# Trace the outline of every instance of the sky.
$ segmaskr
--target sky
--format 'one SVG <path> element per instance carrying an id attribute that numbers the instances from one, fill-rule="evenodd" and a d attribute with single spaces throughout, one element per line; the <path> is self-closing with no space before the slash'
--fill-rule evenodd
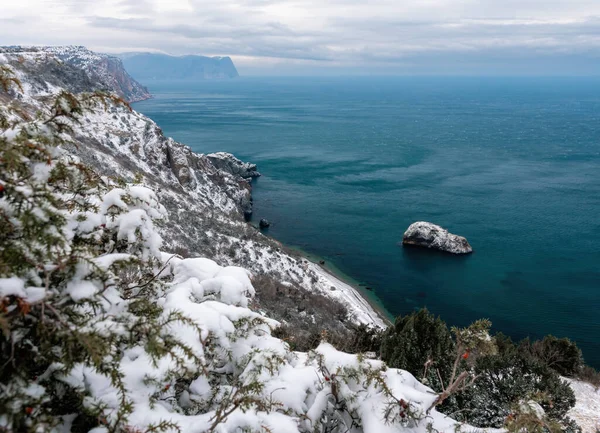
<path id="1" fill-rule="evenodd" d="M 219 0 L 0 0 L 0 44 L 82 45 L 99 52 L 153 51 L 176 55 L 193 54 L 231 56 L 241 75 L 328 75 L 332 74 L 427 75 L 600 75 L 600 0 Z"/>

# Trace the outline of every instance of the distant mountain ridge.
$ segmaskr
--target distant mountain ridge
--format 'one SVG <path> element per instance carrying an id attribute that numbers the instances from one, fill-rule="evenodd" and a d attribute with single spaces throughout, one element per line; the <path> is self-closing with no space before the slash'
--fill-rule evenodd
<path id="1" fill-rule="evenodd" d="M 154 80 L 197 80 L 228 79 L 240 76 L 233 62 L 230 57 L 210 57 L 194 55 L 174 56 L 164 54 L 150 53 L 124 53 L 119 56 L 122 60 L 128 72 L 137 80 L 143 81 Z"/>
<path id="2" fill-rule="evenodd" d="M 126 70 L 121 59 L 115 56 L 93 52 L 83 46 L 12 46 L 0 47 L 0 53 L 20 54 L 35 53 L 44 53 L 60 61 L 82 69 L 92 82 L 102 84 L 98 90 L 105 90 L 116 93 L 129 102 L 135 102 L 151 98 L 151 95 L 147 88 L 138 83 Z"/>

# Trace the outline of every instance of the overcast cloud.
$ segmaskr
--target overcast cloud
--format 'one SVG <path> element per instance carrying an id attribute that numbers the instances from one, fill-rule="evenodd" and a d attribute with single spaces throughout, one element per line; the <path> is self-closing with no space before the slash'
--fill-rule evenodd
<path id="1" fill-rule="evenodd" d="M 242 73 L 298 73 L 485 74 L 600 74 L 600 0 L 378 0 L 374 1 L 346 0 L 321 1 L 315 0 L 223 0 L 215 1 L 193 0 L 0 0 L 0 44 L 79 44 L 103 52 L 152 51 L 179 54 L 230 55 Z"/>

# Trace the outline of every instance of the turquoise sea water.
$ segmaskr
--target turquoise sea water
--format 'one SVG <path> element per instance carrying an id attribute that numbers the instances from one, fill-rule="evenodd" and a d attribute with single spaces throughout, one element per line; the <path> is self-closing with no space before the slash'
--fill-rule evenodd
<path id="1" fill-rule="evenodd" d="M 149 83 L 154 99 L 135 104 L 135 108 L 156 120 L 165 133 L 201 152 L 228 151 L 245 160 L 257 163 L 263 175 L 254 185 L 255 219 L 265 217 L 274 223 L 268 231 L 275 238 L 326 258 L 353 278 L 370 286 L 392 315 L 403 314 L 425 305 L 452 325 L 465 325 L 480 317 L 490 317 L 495 328 L 517 338 L 528 336 L 538 338 L 549 333 L 576 339 L 589 363 L 600 368 L 600 79 L 466 78 L 244 78 L 230 81 L 197 83 Z M 461 257 L 397 246 L 406 227 L 418 220 L 431 221 L 468 238 L 475 251 L 471 256 Z"/>

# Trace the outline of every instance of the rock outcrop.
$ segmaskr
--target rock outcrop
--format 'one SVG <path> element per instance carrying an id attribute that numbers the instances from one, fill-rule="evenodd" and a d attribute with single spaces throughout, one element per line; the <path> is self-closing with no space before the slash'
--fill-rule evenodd
<path id="1" fill-rule="evenodd" d="M 260 228 L 268 228 L 270 226 L 270 222 L 264 218 L 260 220 L 259 225 Z"/>
<path id="2" fill-rule="evenodd" d="M 128 102 L 135 102 L 151 98 L 148 89 L 133 79 L 125 69 L 121 60 L 117 57 L 93 52 L 82 46 L 11 46 L 9 47 L 0 47 L 0 53 L 6 53 L 12 55 L 44 55 L 73 66 L 86 74 L 92 85 L 87 84 L 86 90 L 106 90 L 117 94 Z M 52 65 L 45 59 L 44 64 Z M 74 83 L 81 82 L 75 79 Z"/>
<path id="3" fill-rule="evenodd" d="M 261 175 L 257 170 L 256 164 L 244 162 L 240 160 L 230 153 L 222 152 L 218 152 L 216 153 L 208 154 L 207 157 L 216 168 L 231 174 L 235 176 L 239 176 L 245 179 L 249 179 L 261 176 Z"/>
<path id="4" fill-rule="evenodd" d="M 440 226 L 427 222 L 415 222 L 408 228 L 404 234 L 402 242 L 405 245 L 411 245 L 434 249 L 455 254 L 467 254 L 473 251 L 471 246 L 468 242 L 466 238 L 450 233 L 445 229 Z"/>
<path id="5" fill-rule="evenodd" d="M 207 257 L 229 265 L 244 266 L 257 276 L 263 276 L 285 282 L 301 293 L 312 292 L 325 296 L 335 305 L 343 305 L 348 313 L 347 321 L 334 320 L 325 313 L 332 307 L 326 305 L 314 315 L 295 315 L 290 318 L 284 305 L 278 302 L 264 306 L 265 311 L 298 326 L 312 325 L 316 321 L 332 332 L 343 332 L 349 324 L 362 323 L 384 328 L 386 324 L 373 309 L 349 287 L 292 252 L 286 252 L 281 244 L 262 233 L 244 220 L 252 211 L 251 178 L 259 175 L 254 164 L 246 164 L 226 154 L 208 155 L 195 153 L 188 147 L 165 136 L 157 124 L 145 116 L 120 104 L 109 104 L 94 110 L 84 112 L 69 134 L 72 144 L 66 145 L 65 149 L 104 176 L 129 182 L 141 182 L 155 191 L 169 216 L 159 228 L 167 249 L 184 257 Z M 41 51 L 23 53 L 0 50 L 0 66 L 8 66 L 23 85 L 23 91 L 12 90 L 7 93 L 0 92 L 0 112 L 9 103 L 24 116 L 32 118 L 39 112 L 49 114 L 54 98 L 63 90 L 76 93 L 93 91 L 104 86 L 94 81 L 80 68 Z M 338 288 L 331 292 L 332 283 Z"/>

